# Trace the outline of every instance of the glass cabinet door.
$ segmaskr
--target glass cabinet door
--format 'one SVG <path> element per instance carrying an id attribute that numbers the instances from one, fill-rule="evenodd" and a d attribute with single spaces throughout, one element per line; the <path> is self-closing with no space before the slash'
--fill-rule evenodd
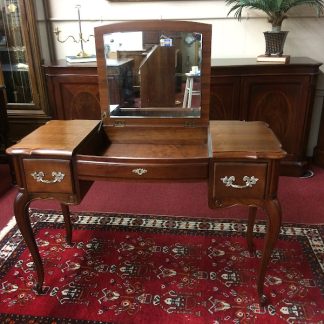
<path id="1" fill-rule="evenodd" d="M 43 81 L 39 67 L 41 62 L 38 43 L 37 32 L 35 26 L 33 1 L 11 0 L 0 0 L 1 9 L 0 14 L 0 54 L 1 72 L 0 81 L 2 79 L 6 88 L 6 92 L 8 104 L 8 110 L 12 111 L 16 114 L 20 110 L 29 111 L 35 113 L 35 110 L 39 110 L 42 115 L 42 102 L 45 95 Z"/>

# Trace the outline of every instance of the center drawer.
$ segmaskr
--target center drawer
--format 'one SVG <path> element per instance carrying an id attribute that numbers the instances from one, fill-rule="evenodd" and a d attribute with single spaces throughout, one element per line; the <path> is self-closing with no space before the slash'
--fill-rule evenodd
<path id="1" fill-rule="evenodd" d="M 155 180 L 166 180 L 170 179 L 177 180 L 184 180 L 207 179 L 208 175 L 208 162 L 173 163 L 117 163 L 111 162 L 89 161 L 83 161 L 77 160 L 77 171 L 79 178 L 84 179 L 98 179 L 98 180 L 106 178 L 117 179 L 135 179 L 142 180 L 140 179 Z"/>

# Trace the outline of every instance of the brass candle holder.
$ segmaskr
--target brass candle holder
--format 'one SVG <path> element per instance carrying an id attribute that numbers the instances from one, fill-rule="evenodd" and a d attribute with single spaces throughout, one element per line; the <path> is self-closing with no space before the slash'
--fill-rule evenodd
<path id="1" fill-rule="evenodd" d="M 80 43 L 81 49 L 81 51 L 75 56 L 81 58 L 86 58 L 91 56 L 93 55 L 90 55 L 84 51 L 84 45 L 82 45 L 90 40 L 90 37 L 95 37 L 92 34 L 87 37 L 87 39 L 83 38 L 82 28 L 81 24 L 80 11 L 81 6 L 80 5 L 76 5 L 76 7 L 78 15 L 78 20 L 79 34 L 78 38 L 77 38 L 72 35 L 67 36 L 64 40 L 60 39 L 60 35 L 61 31 L 57 26 L 54 30 L 54 34 L 56 35 L 56 40 L 61 43 L 64 43 L 70 39 L 71 39 L 76 43 Z"/>

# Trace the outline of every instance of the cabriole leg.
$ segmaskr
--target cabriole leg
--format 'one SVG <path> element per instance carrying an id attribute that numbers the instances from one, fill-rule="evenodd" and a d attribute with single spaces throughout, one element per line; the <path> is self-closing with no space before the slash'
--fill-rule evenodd
<path id="1" fill-rule="evenodd" d="M 255 249 L 253 242 L 253 230 L 257 212 L 257 207 L 252 206 L 250 207 L 249 208 L 249 212 L 247 230 L 246 236 L 247 240 L 247 244 L 249 252 L 252 253 L 256 250 Z"/>
<path id="2" fill-rule="evenodd" d="M 37 245 L 35 239 L 31 225 L 30 220 L 28 209 L 30 203 L 30 199 L 28 195 L 24 192 L 19 192 L 15 200 L 14 207 L 14 211 L 17 224 L 19 229 L 30 252 L 34 263 L 38 279 L 36 284 L 34 288 L 37 293 L 41 294 L 44 280 L 44 270 L 42 262 Z"/>
<path id="3" fill-rule="evenodd" d="M 279 203 L 277 199 L 271 200 L 265 202 L 264 205 L 268 220 L 264 246 L 262 255 L 261 262 L 258 273 L 257 282 L 257 288 L 259 299 L 260 305 L 264 306 L 267 302 L 266 296 L 264 294 L 264 283 L 265 275 L 270 258 L 275 244 L 278 238 L 280 230 L 281 222 L 281 208 Z"/>
<path id="4" fill-rule="evenodd" d="M 66 241 L 68 245 L 72 245 L 72 228 L 70 214 L 69 206 L 65 204 L 61 203 L 61 207 L 64 219 L 66 231 Z"/>

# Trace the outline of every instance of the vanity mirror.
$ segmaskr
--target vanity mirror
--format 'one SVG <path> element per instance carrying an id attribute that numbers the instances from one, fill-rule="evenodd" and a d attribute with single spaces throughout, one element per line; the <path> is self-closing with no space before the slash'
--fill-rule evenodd
<path id="1" fill-rule="evenodd" d="M 211 29 L 210 25 L 191 22 L 161 21 L 136 21 L 96 27 L 95 32 L 101 108 L 102 113 L 110 119 L 128 119 L 127 123 L 141 123 L 138 119 L 149 118 L 152 123 L 155 119 L 159 123 L 164 119 L 193 119 L 204 122 L 208 122 L 208 114 L 210 62 L 210 39 Z"/>

